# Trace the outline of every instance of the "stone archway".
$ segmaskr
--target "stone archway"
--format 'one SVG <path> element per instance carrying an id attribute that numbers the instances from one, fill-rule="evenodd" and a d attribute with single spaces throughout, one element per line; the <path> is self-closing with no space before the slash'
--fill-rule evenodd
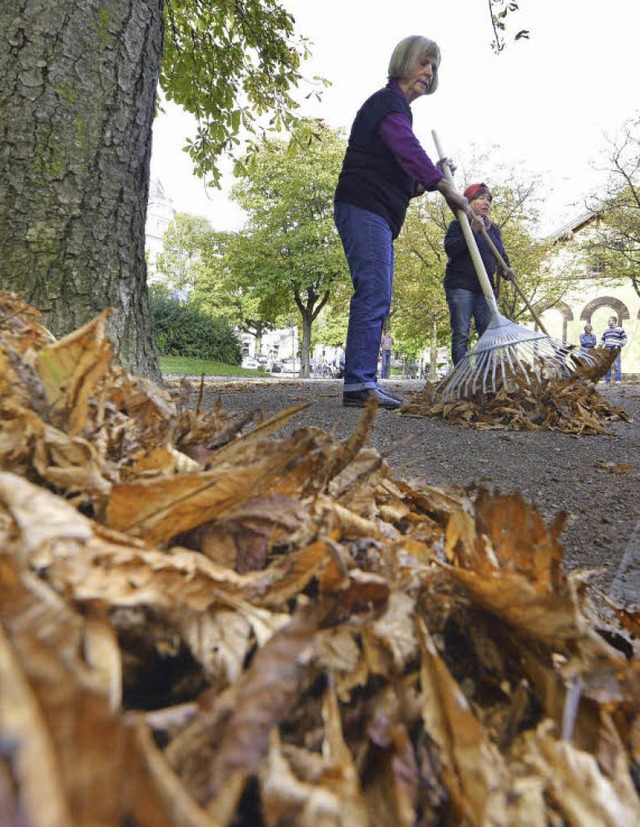
<path id="1" fill-rule="evenodd" d="M 574 315 L 569 305 L 563 301 L 550 301 L 545 303 L 542 303 L 536 307 L 536 311 L 541 315 L 548 309 L 553 309 L 558 311 L 562 317 L 562 341 L 566 343 L 568 332 L 568 323 L 574 320 Z M 538 328 L 537 323 L 535 327 L 536 331 Z"/>
<path id="2" fill-rule="evenodd" d="M 605 296 L 594 299 L 587 304 L 581 312 L 580 319 L 587 323 L 591 323 L 592 316 L 595 311 L 603 307 L 611 308 L 618 318 L 620 322 L 630 319 L 630 314 L 625 304 L 618 299 L 610 296 Z"/>

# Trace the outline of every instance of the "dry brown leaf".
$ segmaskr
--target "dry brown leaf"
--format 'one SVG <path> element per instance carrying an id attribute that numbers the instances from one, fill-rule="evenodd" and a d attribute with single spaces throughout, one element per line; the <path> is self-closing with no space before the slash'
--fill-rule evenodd
<path id="1" fill-rule="evenodd" d="M 114 345 L 106 337 L 106 324 L 111 311 L 107 310 L 81 328 L 38 352 L 36 363 L 38 373 L 42 381 L 45 394 L 54 422 L 64 422 L 70 434 L 79 434 L 87 425 L 88 411 L 92 396 L 110 368 Z"/>
<path id="2" fill-rule="evenodd" d="M 611 778 L 605 775 L 594 756 L 554 737 L 548 727 L 541 727 L 535 745 L 531 745 L 527 753 L 531 762 L 536 764 L 539 772 L 546 779 L 548 793 L 553 799 L 555 806 L 571 827 L 633 827 L 640 822 L 640 802 L 629 775 L 622 769 L 626 762 L 623 750 L 619 747 L 616 760 L 615 773 Z"/>
<path id="3" fill-rule="evenodd" d="M 549 528 L 522 498 L 394 480 L 384 459 L 365 445 L 376 410 L 366 408 L 353 435 L 341 441 L 314 427 L 278 438 L 276 434 L 301 408 L 292 408 L 246 431 L 259 412 L 239 416 L 222 408 L 202 410 L 203 384 L 166 391 L 113 365 L 102 318 L 57 343 L 19 298 L 0 295 L 0 581 L 0 741 L 39 745 L 32 766 L 17 774 L 15 752 L 0 760 L 0 804 L 17 812 L 28 799 L 33 824 L 46 824 L 50 808 L 32 795 L 37 770 L 66 827 L 99 812 L 103 827 L 118 827 L 128 819 L 143 827 L 283 826 L 344 827 L 396 824 L 540 825 L 637 819 L 638 796 L 630 780 L 640 764 L 639 669 L 633 643 L 609 628 L 606 640 L 585 599 L 585 585 L 563 575 L 559 520 Z M 420 397 L 431 413 L 480 428 L 560 429 L 577 434 L 595 433 L 623 416 L 583 381 L 528 386 L 515 378 L 499 394 L 443 404 L 428 386 Z M 5 674 L 20 674 L 19 693 L 7 692 Z M 133 704 L 161 708 L 131 715 L 120 707 Z M 633 468 L 603 466 L 604 471 L 627 473 Z"/>
<path id="4" fill-rule="evenodd" d="M 260 762 L 268 752 L 269 734 L 284 715 L 299 690 L 300 670 L 299 657 L 312 640 L 318 624 L 318 612 L 309 605 L 297 611 L 286 626 L 273 636 L 269 642 L 257 652 L 250 667 L 243 675 L 238 686 L 236 703 L 231 717 L 226 727 L 211 767 L 207 784 L 197 797 L 208 804 L 208 811 L 215 815 L 218 808 L 216 801 L 228 783 L 239 776 L 244 778 L 258 770 Z"/>
<path id="5" fill-rule="evenodd" d="M 579 353 L 571 353 L 570 358 L 574 365 L 574 375 L 579 378 L 591 381 L 595 383 L 602 379 L 610 369 L 619 352 L 619 348 L 593 348 L 589 353 L 590 360 L 588 364 Z"/>
<path id="6" fill-rule="evenodd" d="M 246 501 L 248 497 L 269 489 L 284 472 L 288 465 L 305 452 L 309 438 L 305 433 L 301 433 L 271 452 L 264 452 L 261 459 L 249 465 L 218 465 L 212 470 L 148 480 L 143 479 L 115 485 L 107 508 L 106 523 L 109 527 L 140 537 L 153 544 L 167 541 L 176 535 L 228 513 Z"/>
<path id="7" fill-rule="evenodd" d="M 4 291 L 0 291 L 0 334 L 3 342 L 9 345 L 18 352 L 24 354 L 30 354 L 55 342 L 55 337 L 37 321 L 42 317 L 42 313 L 23 300 L 23 295 Z"/>
<path id="8" fill-rule="evenodd" d="M 340 812 L 336 819 L 320 819 L 321 814 L 308 807 L 306 823 L 310 826 L 323 822 L 336 827 L 368 827 L 369 821 L 358 773 L 350 750 L 344 739 L 341 716 L 335 692 L 330 688 L 324 695 L 322 712 L 325 736 L 323 747 L 323 756 L 329 765 L 329 771 L 325 775 L 325 783 L 335 794 L 340 803 Z"/>
<path id="9" fill-rule="evenodd" d="M 583 625 L 577 608 L 568 595 L 561 595 L 543 591 L 521 574 L 496 570 L 489 580 L 472 571 L 450 567 L 450 574 L 469 594 L 484 609 L 496 615 L 522 634 L 551 644 L 566 645 L 566 641 L 576 641 L 583 633 Z"/>
<path id="10" fill-rule="evenodd" d="M 603 433 L 610 422 L 630 419 L 625 411 L 613 405 L 597 391 L 593 385 L 576 378 L 560 380 L 540 380 L 532 376 L 528 383 L 524 377 L 513 376 L 513 385 L 508 392 L 503 388 L 495 392 L 477 392 L 471 399 L 443 400 L 438 389 L 427 382 L 422 392 L 410 394 L 401 409 L 401 413 L 416 416 L 442 417 L 448 421 L 481 429 L 544 430 L 557 430 L 578 435 Z"/>
<path id="11" fill-rule="evenodd" d="M 366 767 L 367 784 L 364 791 L 368 807 L 370 824 L 374 827 L 386 827 L 391 824 L 401 827 L 412 827 L 416 824 L 419 780 L 419 774 L 416 757 L 411 740 L 404 724 L 392 722 L 384 713 L 378 713 L 369 729 L 369 736 L 374 746 L 371 748 Z"/>
<path id="12" fill-rule="evenodd" d="M 144 776 L 144 784 L 140 784 L 136 796 L 136 818 L 143 827 L 165 827 L 165 825 L 178 825 L 182 827 L 222 827 L 221 822 L 198 806 L 180 779 L 172 770 L 154 741 L 151 731 L 143 722 L 134 719 L 136 745 L 139 749 Z"/>
<path id="13" fill-rule="evenodd" d="M 438 746 L 443 781 L 450 794 L 459 819 L 474 825 L 512 825 L 509 812 L 510 778 L 504 758 L 490 740 L 470 708 L 467 700 L 440 657 L 424 625 L 420 623 L 421 630 L 423 658 L 421 672 L 421 680 L 424 696 L 423 719 L 428 734 Z"/>
<path id="14" fill-rule="evenodd" d="M 110 712 L 108 696 L 101 673 L 96 674 L 78 657 L 82 647 L 83 621 L 42 583 L 12 567 L 7 557 L 0 557 L 0 617 L 4 631 L 0 630 L 0 720 L 3 737 L 12 739 L 14 769 L 22 790 L 24 804 L 29 823 L 47 825 L 117 824 L 131 811 L 135 756 L 129 756 L 130 738 L 120 719 Z"/>
<path id="15" fill-rule="evenodd" d="M 0 626 L 0 729 L 4 741 L 11 745 L 13 773 L 19 786 L 20 806 L 24 820 L 35 825 L 56 824 L 74 826 L 75 819 L 71 812 L 55 750 L 55 746 L 38 700 L 21 668 L 20 661 L 13 648 L 13 643 Z M 6 562 L 0 559 L 0 573 L 4 582 L 10 575 Z M 20 823 L 16 812 L 16 824 Z M 40 813 L 46 813 L 46 819 Z"/>
<path id="16" fill-rule="evenodd" d="M 335 629 L 321 630 L 316 636 L 314 645 L 317 662 L 322 669 L 335 674 L 342 673 L 349 673 L 356 669 L 360 659 L 360 648 L 356 640 L 354 630 L 340 627 Z"/>
<path id="17" fill-rule="evenodd" d="M 213 521 L 208 522 L 177 538 L 180 544 L 200 551 L 210 559 L 229 566 L 241 573 L 264 568 L 269 553 L 276 546 L 287 548 L 297 543 L 302 535 L 316 533 L 315 522 L 310 516 L 308 507 L 296 499 L 275 494 L 248 498 L 237 507 Z"/>
<path id="18" fill-rule="evenodd" d="M 418 643 L 415 625 L 415 601 L 407 594 L 398 590 L 393 590 L 389 596 L 388 601 L 383 613 L 371 625 L 372 631 L 389 650 L 395 667 L 400 670 L 404 669 L 412 658 L 416 657 L 418 650 Z"/>
<path id="19" fill-rule="evenodd" d="M 277 827 L 294 819 L 293 823 L 300 824 L 301 813 L 311 799 L 318 795 L 317 787 L 297 777 L 282 752 L 280 738 L 276 729 L 270 733 L 268 754 L 260 769 L 260 782 L 263 811 L 267 827 Z M 336 816 L 340 811 L 340 800 L 326 793 L 325 811 L 327 807 L 326 801 L 328 798 Z"/>

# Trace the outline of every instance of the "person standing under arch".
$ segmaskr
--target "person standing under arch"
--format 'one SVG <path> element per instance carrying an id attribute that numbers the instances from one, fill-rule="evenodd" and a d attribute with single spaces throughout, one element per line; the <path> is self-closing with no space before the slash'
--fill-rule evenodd
<path id="1" fill-rule="evenodd" d="M 621 325 L 618 325 L 618 318 L 612 315 L 608 320 L 608 327 L 604 332 L 601 339 L 601 346 L 608 349 L 619 348 L 618 352 L 613 364 L 614 377 L 617 384 L 621 383 L 622 378 L 621 363 L 621 351 L 627 342 L 627 335 Z M 604 377 L 604 383 L 611 383 L 611 367 Z"/>
<path id="2" fill-rule="evenodd" d="M 580 354 L 586 354 L 592 349 L 596 347 L 597 342 L 597 338 L 593 331 L 592 325 L 588 323 L 584 325 L 584 332 L 579 336 L 580 350 Z"/>

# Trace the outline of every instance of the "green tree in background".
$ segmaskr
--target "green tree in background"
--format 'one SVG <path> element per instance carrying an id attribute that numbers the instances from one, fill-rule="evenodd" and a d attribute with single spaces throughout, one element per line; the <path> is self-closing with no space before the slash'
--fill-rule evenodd
<path id="1" fill-rule="evenodd" d="M 199 126 L 189 151 L 199 172 L 215 176 L 218 153 L 233 149 L 242 131 L 259 135 L 265 126 L 286 127 L 295 117 L 296 104 L 290 93 L 300 79 L 299 68 L 307 45 L 295 37 L 292 17 L 274 0 L 219 0 L 209 3 L 191 0 L 52 0 L 0 3 L 0 274 L 0 288 L 24 292 L 27 300 L 44 313 L 44 322 L 57 336 L 72 331 L 110 305 L 118 311 L 109 319 L 109 333 L 124 364 L 133 372 L 160 378 L 149 310 L 144 249 L 152 127 L 159 81 L 165 96 L 196 115 Z"/>
<path id="2" fill-rule="evenodd" d="M 541 237 L 539 232 L 540 218 L 539 208 L 541 183 L 537 178 L 531 179 L 516 169 L 501 170 L 496 184 L 491 187 L 494 198 L 490 217 L 500 228 L 506 250 L 512 266 L 515 270 L 518 284 L 524 293 L 530 305 L 536 308 L 549 308 L 558 303 L 567 292 L 567 284 L 551 277 L 547 259 L 553 242 Z M 534 321 L 525 303 L 511 283 L 501 279 L 500 286 L 499 305 L 501 312 L 509 318 L 521 324 L 530 324 Z"/>
<path id="3" fill-rule="evenodd" d="M 437 346 L 448 336 L 448 312 L 442 283 L 446 261 L 443 245 L 444 232 L 448 221 L 453 217 L 450 211 L 437 201 L 424 196 L 413 201 L 408 212 L 404 227 L 396 243 L 396 271 L 391 319 L 392 332 L 395 342 L 395 349 L 406 353 L 414 360 L 427 343 L 430 347 L 430 377 L 435 378 Z"/>
<path id="4" fill-rule="evenodd" d="M 208 218 L 178 212 L 165 232 L 163 239 L 163 250 L 156 260 L 157 269 L 175 288 L 189 294 L 193 293 L 198 282 L 205 278 L 209 265 L 213 260 L 212 249 L 215 245 L 215 232 Z"/>
<path id="5" fill-rule="evenodd" d="M 263 320 L 275 323 L 278 318 L 297 310 L 301 321 L 301 374 L 308 377 L 312 327 L 337 284 L 345 282 L 348 278 L 346 261 L 333 222 L 333 195 L 344 151 L 344 141 L 339 133 L 315 123 L 301 122 L 294 130 L 290 141 L 267 140 L 258 154 L 249 160 L 245 174 L 232 190 L 232 197 L 248 214 L 246 229 L 238 233 L 229 246 L 226 260 L 231 278 L 244 295 L 250 295 Z"/>
<path id="6" fill-rule="evenodd" d="M 640 296 L 640 113 L 624 124 L 618 135 L 608 141 L 603 151 L 605 167 L 609 174 L 605 190 L 589 200 L 588 207 L 600 217 L 594 238 L 584 246 L 591 259 L 597 259 L 607 278 L 630 279 L 636 294 Z"/>
<path id="7" fill-rule="evenodd" d="M 197 133 L 187 144 L 187 150 L 199 175 L 209 174 L 217 184 L 220 174 L 218 163 L 220 156 L 240 146 L 241 135 L 247 149 L 242 158 L 237 158 L 238 170 L 242 169 L 270 130 L 289 129 L 296 121 L 295 112 L 299 105 L 290 93 L 302 80 L 300 66 L 309 55 L 306 39 L 295 33 L 293 16 L 276 0 L 217 0 L 213 2 L 198 0 L 166 0 L 166 38 L 159 83 L 166 98 L 174 101 L 197 118 Z M 315 77 L 316 90 L 326 85 L 325 80 Z"/>
<path id="8" fill-rule="evenodd" d="M 156 260 L 161 273 L 170 284 L 187 292 L 189 307 L 214 319 L 224 320 L 230 325 L 256 337 L 258 352 L 261 336 L 276 325 L 264 319 L 266 313 L 250 289 L 251 278 L 245 267 L 242 272 L 249 287 L 243 286 L 234 276 L 229 267 L 228 253 L 234 238 L 235 233 L 214 231 L 207 218 L 179 214 L 175 225 L 170 225 L 164 236 L 164 251 Z"/>

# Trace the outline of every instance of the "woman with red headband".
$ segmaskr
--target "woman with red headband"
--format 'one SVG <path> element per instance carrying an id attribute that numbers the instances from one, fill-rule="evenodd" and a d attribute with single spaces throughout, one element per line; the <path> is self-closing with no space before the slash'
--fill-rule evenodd
<path id="1" fill-rule="evenodd" d="M 451 345 L 452 359 L 455 367 L 463 358 L 468 350 L 472 318 L 479 338 L 484 333 L 491 319 L 491 312 L 482 290 L 460 223 L 457 219 L 450 223 L 445 236 L 444 245 L 448 259 L 446 267 L 444 283 L 452 330 Z M 491 222 L 488 216 L 492 201 L 492 195 L 487 185 L 483 183 L 469 185 L 464 192 L 474 214 L 471 223 L 486 272 L 495 292 L 494 276 L 497 266 L 497 262 L 481 230 L 483 226 L 507 264 L 509 263 L 499 228 Z M 516 276 L 510 265 L 508 271 L 501 275 L 510 280 Z"/>

